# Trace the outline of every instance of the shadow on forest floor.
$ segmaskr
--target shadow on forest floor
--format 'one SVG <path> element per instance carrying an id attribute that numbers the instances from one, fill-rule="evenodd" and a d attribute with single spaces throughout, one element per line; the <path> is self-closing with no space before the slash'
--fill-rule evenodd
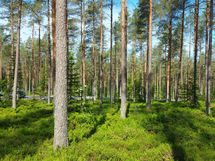
<path id="1" fill-rule="evenodd" d="M 5 158 L 10 158 L 10 156 L 17 156 L 17 160 L 20 159 L 20 160 L 24 159 L 28 155 L 34 155 L 43 142 L 48 139 L 49 140 L 53 138 L 54 121 L 53 116 L 53 108 L 44 103 L 36 101 L 23 101 L 19 103 L 19 107 L 15 110 L 8 108 L 0 108 L 0 160 Z M 106 119 L 106 112 L 105 110 L 107 105 L 101 110 L 97 108 L 93 108 L 97 105 L 92 106 L 92 109 L 87 102 L 84 106 L 83 110 L 80 105 L 76 104 L 68 108 L 69 114 L 69 118 L 72 118 L 72 120 L 69 124 L 69 133 L 73 132 L 72 141 L 79 141 L 85 138 L 89 138 L 96 132 L 98 127 L 105 123 Z M 74 123 L 75 121 L 78 127 L 74 127 Z M 80 138 L 79 132 L 82 133 Z M 85 128 L 85 132 L 83 132 L 83 128 Z M 86 125 L 86 128 L 83 126 Z"/>
<path id="2" fill-rule="evenodd" d="M 193 109 L 189 108 L 189 104 L 181 102 L 179 103 L 162 103 L 157 102 L 153 103 L 152 110 L 144 109 L 142 111 L 145 115 L 141 117 L 146 117 L 142 123 L 142 126 L 148 130 L 149 132 L 153 132 L 166 138 L 166 141 L 172 145 L 173 154 L 175 160 L 181 160 L 179 161 L 188 160 L 215 160 L 215 152 L 214 154 L 215 146 L 215 119 L 207 117 L 201 110 L 197 109 Z"/>
<path id="3" fill-rule="evenodd" d="M 49 108 L 39 109 L 32 106 L 31 109 L 27 109 L 26 111 L 25 107 L 21 107 L 21 111 L 19 108 L 15 111 L 9 108 L 7 112 L 5 108 L 5 111 L 1 110 L 0 114 L 1 112 L 2 117 L 0 117 L 0 159 L 4 158 L 7 154 L 14 155 L 19 155 L 23 157 L 24 158 L 26 154 L 30 155 L 34 154 L 37 150 L 38 147 L 44 140 L 49 139 L 53 136 L 53 124 L 52 109 Z"/>

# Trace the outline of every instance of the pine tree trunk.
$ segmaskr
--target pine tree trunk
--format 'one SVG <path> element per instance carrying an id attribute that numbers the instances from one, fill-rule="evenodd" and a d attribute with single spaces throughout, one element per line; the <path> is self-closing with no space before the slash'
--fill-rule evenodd
<path id="1" fill-rule="evenodd" d="M 34 23 L 33 21 L 32 30 L 32 94 L 34 98 L 35 90 L 36 83 L 35 79 L 36 71 L 35 62 L 34 47 Z"/>
<path id="2" fill-rule="evenodd" d="M 167 96 L 166 101 L 169 102 L 171 101 L 171 65 L 172 49 L 172 9 L 170 12 L 168 31 L 169 29 L 169 34 L 168 38 L 169 40 L 168 39 L 169 43 L 168 41 L 169 45 L 168 43 L 169 48 L 168 53 L 168 58 L 167 73 Z"/>
<path id="3" fill-rule="evenodd" d="M 38 64 L 37 79 L 38 79 L 37 84 L 40 80 L 40 76 L 41 72 L 40 74 L 41 68 L 41 39 L 40 41 L 41 37 L 41 26 L 40 21 L 39 19 L 38 26 L 39 26 L 38 31 Z"/>
<path id="4" fill-rule="evenodd" d="M 144 92 L 145 94 L 144 90 L 145 92 L 144 87 L 145 89 L 144 82 L 145 82 L 144 79 L 144 56 L 143 52 L 142 41 L 140 41 L 140 46 L 139 44 L 140 48 L 141 62 L 141 70 L 142 68 L 141 73 L 141 97 L 143 98 L 140 98 L 144 100 L 145 99 L 144 96 L 145 98 Z"/>
<path id="5" fill-rule="evenodd" d="M 92 41 L 92 47 L 93 63 L 93 98 L 95 102 L 97 98 L 97 55 L 95 49 L 95 29 L 96 31 L 95 26 L 95 14 L 93 14 L 93 26 Z M 93 8 L 95 11 L 95 7 L 93 4 Z"/>
<path id="6" fill-rule="evenodd" d="M 18 17 L 17 32 L 17 38 L 16 53 L 15 65 L 14 78 L 13 90 L 12 97 L 12 107 L 15 108 L 16 108 L 17 94 L 18 77 L 18 75 L 19 62 L 20 50 L 20 36 L 21 24 L 22 8 L 22 0 L 19 1 Z"/>
<path id="7" fill-rule="evenodd" d="M 136 96 L 135 91 L 136 89 L 135 84 L 135 80 L 136 66 L 136 36 L 134 39 L 133 49 L 132 62 L 132 99 L 134 103 L 135 101 L 135 94 Z"/>
<path id="8" fill-rule="evenodd" d="M 2 46 L 3 48 L 2 39 L 0 35 L 0 80 L 4 79 L 3 78 L 3 61 L 2 58 L 3 60 L 2 51 Z"/>
<path id="9" fill-rule="evenodd" d="M 55 82 L 55 74 L 56 58 L 56 0 L 52 0 L 52 54 L 53 54 L 52 58 L 53 56 L 52 60 L 53 58 L 52 63 L 52 90 L 54 90 Z"/>
<path id="10" fill-rule="evenodd" d="M 114 38 L 115 47 L 114 45 L 114 51 L 115 49 L 114 54 L 115 52 L 114 59 L 114 100 L 115 104 L 117 100 L 117 94 L 118 84 L 117 86 L 118 82 L 118 76 L 117 63 L 118 65 L 117 60 L 117 44 L 116 35 Z"/>
<path id="11" fill-rule="evenodd" d="M 195 0 L 195 10 L 194 25 L 194 67 L 193 80 L 194 78 L 193 85 L 193 101 L 194 107 L 197 107 L 198 103 L 196 102 L 198 101 L 197 98 L 196 89 L 197 91 L 196 87 L 197 88 L 196 84 L 197 78 L 197 62 L 198 46 L 198 25 L 199 9 L 199 0 Z"/>
<path id="12" fill-rule="evenodd" d="M 151 108 L 151 98 L 152 98 L 151 94 L 152 90 L 151 92 L 152 88 L 151 89 L 152 85 L 151 87 L 152 77 L 152 7 L 153 3 L 152 5 L 152 0 L 150 0 L 150 7 L 149 11 L 150 9 L 149 18 L 149 28 L 148 43 L 148 58 L 147 63 L 148 61 L 147 66 L 148 64 L 147 69 L 147 93 L 146 91 L 147 95 L 147 99 L 148 97 L 146 104 L 147 104 L 147 108 Z"/>
<path id="13" fill-rule="evenodd" d="M 102 107 L 103 101 L 103 92 L 104 88 L 103 90 L 104 86 L 103 73 L 103 60 L 104 56 L 103 53 L 104 55 L 103 50 L 103 0 L 100 0 L 100 68 L 99 72 L 100 70 L 99 74 L 100 72 L 99 76 L 99 80 L 100 84 L 99 83 L 100 89 L 100 107 Z"/>
<path id="14" fill-rule="evenodd" d="M 185 9 L 185 2 L 187 1 L 183 0 L 183 9 L 181 23 L 182 23 L 181 30 L 181 40 L 180 44 L 179 59 L 179 66 L 178 70 L 176 87 L 176 93 L 175 100 L 177 103 L 179 96 L 179 91 L 180 79 L 182 83 L 183 71 L 182 65 L 183 49 L 184 33 L 184 25 Z"/>
<path id="15" fill-rule="evenodd" d="M 85 37 L 86 35 L 85 26 L 86 28 L 85 23 L 85 2 L 81 1 L 81 49 L 82 57 L 81 55 L 82 69 L 82 81 L 83 97 L 85 101 L 86 95 L 86 63 L 85 48 L 86 48 L 85 46 L 86 42 L 85 42 L 86 37 Z"/>
<path id="16" fill-rule="evenodd" d="M 160 65 L 159 78 L 159 98 L 161 101 L 162 97 L 162 64 L 160 61 Z"/>
<path id="17" fill-rule="evenodd" d="M 112 83 L 113 79 L 111 78 L 113 78 L 112 69 L 112 39 L 113 35 L 112 37 L 113 33 L 113 28 L 112 30 L 113 26 L 113 0 L 111 0 L 110 13 L 111 11 L 110 15 L 111 13 L 110 24 L 110 74 L 109 87 L 110 101 L 111 106 L 112 104 Z"/>
<path id="18" fill-rule="evenodd" d="M 121 44 L 122 42 L 121 49 L 121 83 L 121 118 L 126 118 L 127 108 L 127 0 L 121 0 L 121 20 Z"/>
<path id="19" fill-rule="evenodd" d="M 51 80 L 52 75 L 51 64 L 51 45 L 50 30 L 50 0 L 48 0 L 48 15 L 47 13 L 48 19 L 48 25 L 47 23 L 48 27 L 48 53 L 47 57 L 49 58 L 47 58 L 48 64 L 48 75 L 47 73 L 48 77 L 48 104 L 52 103 L 51 102 L 51 82 L 52 78 Z"/>
<path id="20" fill-rule="evenodd" d="M 213 0 L 208 0 L 207 5 L 208 3 L 208 9 L 210 5 L 210 12 L 209 16 L 210 14 L 209 30 L 209 43 L 208 52 L 206 54 L 206 98 L 205 102 L 206 106 L 206 114 L 209 115 L 210 115 L 211 112 L 210 107 L 210 103 L 211 87 L 211 76 L 212 78 L 211 69 L 211 65 L 212 51 L 212 47 L 213 25 Z"/>
<path id="21" fill-rule="evenodd" d="M 66 18 L 67 12 L 66 8 L 67 4 L 66 5 L 66 0 L 62 0 L 60 1 L 56 1 L 56 7 L 57 5 L 56 12 L 56 64 L 56 72 L 55 93 L 55 99 L 54 120 L 54 149 L 62 148 L 68 146 L 68 131 L 67 100 L 67 46 L 67 31 Z"/>
<path id="22" fill-rule="evenodd" d="M 14 75 L 14 69 L 15 65 L 14 56 L 15 58 L 14 53 L 14 12 L 13 14 L 14 10 L 14 4 L 13 0 L 11 0 L 10 5 L 10 24 L 11 40 L 11 48 L 10 63 L 10 71 L 9 75 L 10 77 L 9 84 L 9 88 L 13 87 L 12 86 L 12 82 Z"/>

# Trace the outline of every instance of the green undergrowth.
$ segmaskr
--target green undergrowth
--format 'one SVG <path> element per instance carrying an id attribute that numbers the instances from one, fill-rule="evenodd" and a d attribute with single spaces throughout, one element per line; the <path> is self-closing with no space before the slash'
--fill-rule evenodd
<path id="1" fill-rule="evenodd" d="M 178 160 L 215 161 L 215 120 L 213 116 L 207 117 L 204 113 L 203 107 L 196 109 L 189 108 L 189 103 L 166 103 L 154 102 L 151 109 L 146 109 L 144 103 L 131 103 L 129 109 L 128 118 L 124 120 L 119 118 L 119 106 L 104 104 L 103 108 L 99 108 L 99 103 L 87 102 L 84 104 L 77 102 L 71 102 L 68 109 L 69 113 L 68 119 L 69 121 L 69 147 L 65 149 L 53 152 L 52 148 L 53 136 L 53 105 L 48 105 L 44 102 L 20 100 L 18 104 L 18 108 L 16 110 L 9 108 L 0 108 L 0 160 L 10 161 L 18 160 L 37 161 L 35 160 L 54 161 L 74 161 L 98 161 L 102 160 L 125 161 L 131 161 L 135 160 L 146 161 L 161 161 Z"/>

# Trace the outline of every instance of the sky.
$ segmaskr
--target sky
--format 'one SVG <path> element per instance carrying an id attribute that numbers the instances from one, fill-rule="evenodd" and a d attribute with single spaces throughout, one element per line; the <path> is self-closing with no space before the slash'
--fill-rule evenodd
<path id="1" fill-rule="evenodd" d="M 31 34 L 32 30 L 28 23 L 28 19 L 29 18 L 25 17 L 22 22 L 21 35 L 21 41 L 24 42 L 30 37 L 31 37 Z M 119 0 L 112 0 L 114 1 L 113 16 L 113 21 L 117 21 L 121 10 L 121 1 Z M 137 6 L 138 0 L 127 0 L 128 8 L 128 13 L 129 11 L 130 15 Z M 105 19 L 104 23 L 108 30 L 110 27 L 110 23 L 109 21 L 110 17 L 109 10 L 106 9 L 104 15 L 106 15 L 106 21 Z M 45 34 L 47 29 L 44 27 L 41 28 L 41 29 L 41 35 L 44 35 L 44 32 Z M 38 31 L 36 30 L 38 27 L 39 26 L 35 25 L 35 37 L 39 36 L 38 35 Z M 44 18 L 43 23 L 44 26 L 47 24 L 47 18 Z M 108 35 L 108 32 L 107 33 Z"/>
<path id="2" fill-rule="evenodd" d="M 22 24 L 21 31 L 21 42 L 26 42 L 32 35 L 32 27 L 29 23 L 29 17 L 24 15 L 22 19 L 22 21 L 21 26 Z M 110 32 L 110 12 L 109 8 L 105 9 L 104 10 L 104 15 L 106 18 L 104 21 L 104 25 L 105 25 L 107 29 L 105 35 L 107 43 L 107 46 L 109 46 L 110 40 L 109 42 Z M 113 0 L 114 4 L 113 11 L 113 21 L 117 21 L 118 20 L 121 9 L 121 0 Z M 138 1 L 140 0 L 127 0 L 128 11 L 131 16 L 132 14 L 134 9 L 138 6 Z M 41 39 L 46 32 L 47 32 L 47 28 L 45 27 L 47 24 L 47 17 L 43 17 L 43 22 L 41 28 Z M 37 39 L 38 35 L 38 26 L 39 25 L 35 24 L 35 31 L 34 35 Z M 155 37 L 153 40 L 153 46 L 157 43 L 157 39 Z M 128 43 L 128 48 L 129 52 L 131 49 L 131 47 Z M 29 1 L 33 1 L 31 0 L 24 0 L 25 2 Z M 0 10 L 1 12 L 1 7 Z M 1 22 L 4 23 L 6 22 Z"/>
<path id="3" fill-rule="evenodd" d="M 26 42 L 29 37 L 31 37 L 32 33 L 32 29 L 30 25 L 29 24 L 29 17 L 25 16 L 24 17 L 22 21 L 21 34 L 21 40 L 22 42 Z M 107 46 L 109 46 L 109 42 L 110 32 L 109 33 L 110 27 L 110 10 L 108 9 L 104 9 L 104 14 L 106 18 L 104 21 L 104 23 L 107 29 L 105 35 L 107 42 Z M 113 16 L 113 21 L 117 21 L 121 10 L 121 0 L 112 0 L 114 1 Z M 138 1 L 140 0 L 127 0 L 128 10 L 128 11 L 131 16 L 133 11 L 138 5 Z M 43 19 L 43 23 L 41 29 L 41 38 L 47 32 L 47 28 L 45 27 L 47 23 L 47 17 L 44 17 Z M 154 31 L 153 35 L 152 43 L 154 48 L 158 43 L 158 40 Z M 38 37 L 38 25 L 35 24 L 35 34 L 34 32 L 35 37 Z M 131 49 L 131 45 L 129 44 L 128 44 L 128 51 L 129 53 Z M 188 48 L 188 45 L 185 45 L 186 48 Z M 185 44 L 188 44 L 188 42 L 185 42 Z M 1 21 L 0 23 L 5 23 Z M 24 1 L 28 1 L 30 0 L 26 0 Z M 0 7 L 0 11 L 2 10 Z M 153 30 L 155 31 L 156 29 Z M 186 35 L 185 36 L 186 38 Z"/>

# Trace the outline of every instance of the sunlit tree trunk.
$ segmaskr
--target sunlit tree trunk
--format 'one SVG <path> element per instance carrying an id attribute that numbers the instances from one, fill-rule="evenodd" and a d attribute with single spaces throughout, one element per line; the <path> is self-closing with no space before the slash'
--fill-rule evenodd
<path id="1" fill-rule="evenodd" d="M 40 80 L 40 76 L 41 72 L 40 74 L 41 68 L 41 61 L 42 63 L 41 56 L 41 23 L 39 19 L 38 24 L 38 28 L 39 26 L 38 31 L 38 65 L 37 78 L 38 79 L 37 82 L 38 84 Z"/>
<path id="2" fill-rule="evenodd" d="M 100 95 L 100 107 L 102 107 L 103 101 L 103 91 L 104 93 L 103 89 L 104 87 L 103 72 L 103 63 L 104 55 L 103 51 L 104 53 L 103 48 L 103 0 L 100 0 L 100 61 L 99 66 L 100 64 L 99 77 L 99 83 L 100 93 L 99 91 Z"/>
<path id="3" fill-rule="evenodd" d="M 3 61 L 2 50 L 3 44 L 1 36 L 0 37 L 0 80 L 4 79 L 3 78 Z"/>
<path id="4" fill-rule="evenodd" d="M 167 96 L 166 101 L 169 102 L 171 101 L 171 65 L 172 49 L 172 9 L 171 9 L 169 17 L 169 21 L 168 30 L 169 30 L 168 41 L 169 45 L 168 43 L 169 50 L 168 48 L 168 56 L 167 71 L 167 94 L 166 92 Z"/>
<path id="5" fill-rule="evenodd" d="M 114 55 L 115 53 L 114 58 L 114 102 L 116 103 L 117 96 L 118 82 L 118 76 L 117 63 L 118 65 L 117 60 L 117 44 L 116 35 L 114 38 L 114 44 L 115 42 L 114 49 Z"/>
<path id="6" fill-rule="evenodd" d="M 9 73 L 10 71 L 9 76 L 10 78 L 9 83 L 9 87 L 10 89 L 12 85 L 12 81 L 14 76 L 14 68 L 15 64 L 14 61 L 15 63 L 14 59 L 15 55 L 14 57 L 14 4 L 13 0 L 11 0 L 10 5 L 10 25 L 11 41 L 11 47 L 10 62 L 10 69 Z"/>
<path id="7" fill-rule="evenodd" d="M 179 59 L 179 64 L 177 78 L 176 87 L 176 91 L 175 100 L 177 103 L 179 96 L 179 88 L 180 82 L 182 83 L 183 72 L 182 61 L 183 53 L 183 49 L 184 33 L 184 25 L 185 9 L 185 0 L 183 0 L 183 8 L 182 15 L 181 24 L 182 22 L 181 31 L 181 38 L 180 36 L 181 40 L 180 44 Z"/>
<path id="8" fill-rule="evenodd" d="M 51 84 L 51 82 L 52 78 L 51 80 L 52 75 L 51 64 L 51 45 L 50 30 L 50 0 L 48 0 L 48 15 L 47 13 L 48 19 L 48 50 L 47 59 L 48 63 L 47 61 L 48 65 L 48 74 L 47 72 L 48 78 L 48 104 L 52 103 L 51 102 L 51 87 L 52 89 Z"/>
<path id="9" fill-rule="evenodd" d="M 197 77 L 197 63 L 198 47 L 198 25 L 199 9 L 199 0 L 195 0 L 195 10 L 194 25 L 194 65 L 193 80 L 193 103 L 196 108 L 197 104 L 197 100 L 198 102 L 197 97 L 196 91 L 197 89 L 196 90 L 197 85 L 196 87 Z"/>
<path id="10" fill-rule="evenodd" d="M 113 33 L 113 0 L 111 0 L 110 11 L 111 16 L 110 21 L 110 72 L 109 87 L 110 101 L 111 105 L 112 103 L 112 83 L 113 79 L 111 78 L 113 78 L 112 69 L 112 44 L 113 40 L 112 42 L 113 35 L 112 37 Z"/>
<path id="11" fill-rule="evenodd" d="M 208 52 L 206 54 L 206 97 L 205 101 L 206 107 L 206 114 L 209 115 L 211 113 L 210 108 L 210 101 L 211 97 L 210 99 L 211 89 L 211 76 L 212 78 L 211 69 L 211 65 L 212 51 L 212 47 L 213 25 L 213 0 L 208 0 L 208 2 L 207 2 L 210 7 L 210 12 L 209 16 L 210 14 L 209 30 L 209 43 Z"/>
<path id="12" fill-rule="evenodd" d="M 86 40 L 85 21 L 86 21 L 85 18 L 85 2 L 83 2 L 83 0 L 81 2 L 81 55 L 82 53 L 81 58 L 82 68 L 81 72 L 83 73 L 81 74 L 82 78 L 82 83 L 83 97 L 85 101 L 86 95 L 86 58 L 85 53 L 86 55 L 85 50 L 86 46 L 84 45 L 86 45 L 86 41 L 85 38 Z"/>
<path id="13" fill-rule="evenodd" d="M 160 65 L 159 70 L 160 68 L 159 73 L 159 99 L 162 99 L 162 62 L 160 62 Z"/>
<path id="14" fill-rule="evenodd" d="M 55 99 L 54 120 L 54 149 L 62 148 L 68 146 L 68 128 L 67 103 L 67 56 L 68 58 L 67 51 L 67 27 L 66 23 L 67 13 L 66 7 L 67 8 L 66 0 L 62 0 L 60 1 L 56 1 L 56 54 L 56 72 L 55 93 Z"/>
<path id="15" fill-rule="evenodd" d="M 121 45 L 121 68 L 120 72 L 121 76 L 121 118 L 126 118 L 127 106 L 127 0 L 121 0 Z"/>
<path id="16" fill-rule="evenodd" d="M 53 56 L 52 60 L 53 58 L 52 63 L 52 89 L 54 89 L 55 83 L 55 74 L 56 58 L 56 0 L 52 0 L 52 52 Z"/>
<path id="17" fill-rule="evenodd" d="M 97 55 L 95 49 L 95 29 L 96 31 L 95 26 L 95 20 L 96 18 L 94 13 L 93 16 L 93 23 L 92 21 L 93 25 L 92 42 L 92 51 L 93 59 L 92 57 L 93 61 L 93 93 L 94 101 L 96 101 L 97 97 Z M 95 6 L 93 5 L 94 10 L 95 10 Z"/>
<path id="18" fill-rule="evenodd" d="M 136 36 L 134 39 L 133 45 L 132 60 L 132 99 L 135 103 L 135 89 L 136 91 L 135 82 L 135 77 L 136 73 L 135 75 L 136 71 Z"/>
<path id="19" fill-rule="evenodd" d="M 151 97 L 152 90 L 151 86 L 152 82 L 152 7 L 153 3 L 152 5 L 152 0 L 150 0 L 149 3 L 150 7 L 149 12 L 150 10 L 149 15 L 149 27 L 148 42 L 148 49 L 149 47 L 148 51 L 147 70 L 147 93 L 146 91 L 147 95 L 147 100 L 146 105 L 147 103 L 147 108 L 151 108 L 151 101 L 152 95 Z"/>
<path id="20" fill-rule="evenodd" d="M 22 8 L 22 0 L 19 1 L 18 17 L 17 32 L 17 38 L 16 53 L 15 65 L 14 78 L 13 90 L 12 97 L 12 107 L 15 108 L 16 108 L 17 94 L 18 77 L 18 75 L 19 62 L 20 50 L 20 36 L 21 24 Z"/>
<path id="21" fill-rule="evenodd" d="M 32 26 L 32 42 L 31 46 L 32 50 L 32 94 L 34 98 L 35 90 L 36 83 L 35 79 L 36 75 L 35 77 L 36 73 L 35 61 L 34 48 L 34 22 L 31 23 L 33 23 Z"/>

